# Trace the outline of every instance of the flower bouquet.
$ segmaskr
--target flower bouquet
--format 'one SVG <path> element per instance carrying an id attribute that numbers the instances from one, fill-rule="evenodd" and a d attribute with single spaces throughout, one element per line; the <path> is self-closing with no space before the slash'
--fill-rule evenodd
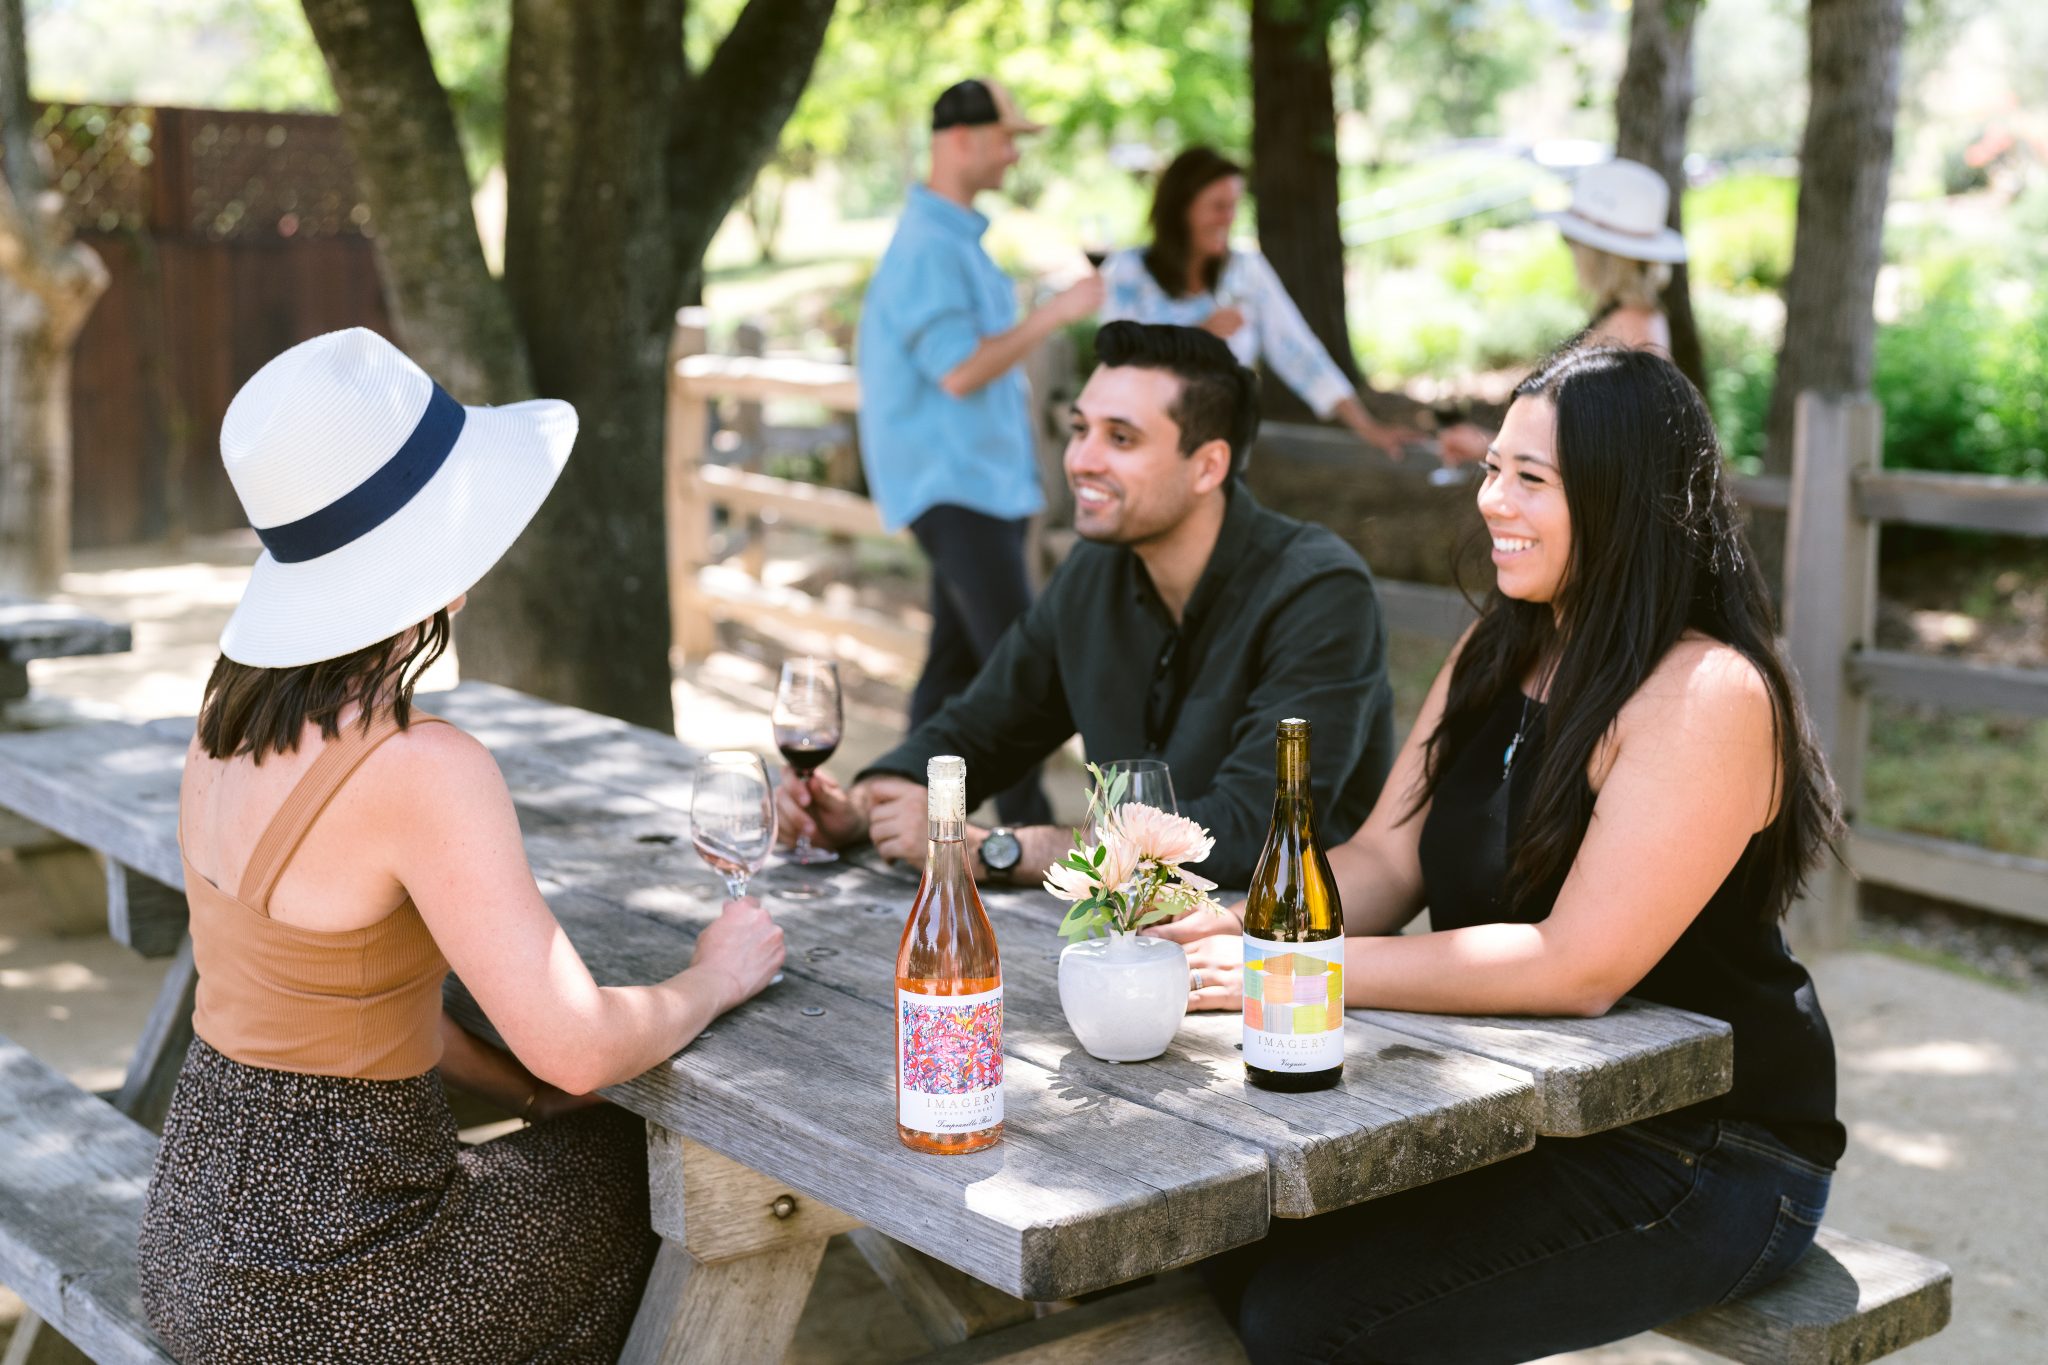
<path id="1" fill-rule="evenodd" d="M 1095 842 L 1076 832 L 1074 851 L 1048 869 L 1044 885 L 1051 894 L 1071 903 L 1058 932 L 1069 941 L 1060 958 L 1059 985 L 1062 1007 L 1077 1039 L 1092 1056 L 1115 1062 L 1141 1061 L 1160 1055 L 1170 1043 L 1186 1012 L 1189 982 L 1184 950 L 1176 942 L 1137 934 L 1141 928 L 1216 903 L 1208 894 L 1216 885 L 1185 869 L 1210 855 L 1214 839 L 1196 822 L 1143 803 L 1121 803 L 1128 786 L 1127 774 L 1089 764 L 1093 785 L 1085 829 Z"/>
<path id="2" fill-rule="evenodd" d="M 1202 908 L 1221 908 L 1209 894 L 1217 885 L 1187 870 L 1185 865 L 1207 859 L 1215 842 L 1206 829 L 1190 819 L 1141 803 L 1120 804 L 1128 783 L 1127 775 L 1112 767 L 1106 771 L 1091 763 L 1086 766 L 1093 782 L 1085 829 L 1093 833 L 1097 842 L 1088 845 L 1081 830 L 1074 833 L 1075 850 L 1047 870 L 1044 889 L 1071 904 L 1058 932 L 1072 942 L 1106 934 L 1131 934 L 1149 925 Z"/>

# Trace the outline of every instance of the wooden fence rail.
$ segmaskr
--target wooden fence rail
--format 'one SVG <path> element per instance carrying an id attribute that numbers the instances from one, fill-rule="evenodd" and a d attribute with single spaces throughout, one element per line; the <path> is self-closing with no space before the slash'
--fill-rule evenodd
<path id="1" fill-rule="evenodd" d="M 1837 397 L 1806 393 L 1798 402 L 1793 476 L 1738 476 L 1736 494 L 1747 505 L 1789 510 L 1784 624 L 1787 648 L 1852 822 L 1845 867 L 1826 870 L 1794 913 L 1791 933 L 1808 947 L 1842 947 L 1854 933 L 1857 879 L 2048 924 L 2048 860 L 1999 853 L 1969 844 L 1870 826 L 1860 819 L 1871 699 L 2048 716 L 2048 669 L 1996 666 L 1875 649 L 1877 536 L 1881 522 L 2048 536 L 2048 484 L 1947 473 L 1881 471 L 1882 411 L 1868 395 Z M 712 562 L 712 510 L 850 537 L 885 533 L 872 503 L 854 493 L 707 462 L 711 404 L 718 400 L 802 399 L 844 414 L 857 410 L 860 392 L 852 367 L 821 361 L 705 355 L 702 310 L 684 310 L 672 352 L 667 453 L 669 557 L 676 647 L 686 656 L 709 652 L 720 617 L 763 617 L 915 658 L 924 650 L 923 630 L 895 617 L 763 584 L 758 574 Z M 1388 628 L 1450 640 L 1473 620 L 1474 608 L 1453 588 L 1382 579 L 1377 584 Z M 1266 435 L 1290 456 L 1338 468 L 1386 461 L 1339 432 L 1274 424 Z"/>

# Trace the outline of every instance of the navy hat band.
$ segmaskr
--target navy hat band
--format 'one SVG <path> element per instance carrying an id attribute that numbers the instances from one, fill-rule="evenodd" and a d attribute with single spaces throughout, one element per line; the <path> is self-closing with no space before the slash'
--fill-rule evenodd
<path id="1" fill-rule="evenodd" d="M 318 558 L 343 547 L 375 529 L 406 506 L 444 464 L 466 422 L 466 409 L 435 383 L 424 413 L 398 452 L 360 484 L 320 510 L 291 523 L 255 530 L 275 561 L 296 563 Z"/>

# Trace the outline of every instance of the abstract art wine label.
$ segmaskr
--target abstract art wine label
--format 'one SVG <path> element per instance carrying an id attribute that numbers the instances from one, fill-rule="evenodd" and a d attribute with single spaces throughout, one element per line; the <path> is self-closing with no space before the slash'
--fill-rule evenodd
<path id="1" fill-rule="evenodd" d="M 1243 939 L 1244 1062 L 1270 1072 L 1304 1074 L 1326 1071 L 1342 1064 L 1344 1049 L 1344 938 L 1308 942 L 1280 942 L 1247 935 Z"/>
<path id="2" fill-rule="evenodd" d="M 970 995 L 938 996 L 898 990 L 899 1122 L 903 1127 L 937 1136 L 978 1133 L 1003 1122 L 1002 989 L 998 988 Z"/>
<path id="3" fill-rule="evenodd" d="M 976 889 L 966 847 L 965 763 L 958 755 L 931 757 L 927 766 L 929 840 L 924 874 L 904 928 L 896 962 L 897 1014 L 896 1068 L 899 1140 L 914 1150 L 937 1155 L 960 1155 L 985 1149 L 1000 1140 L 1003 1120 L 1002 975 L 996 938 Z"/>

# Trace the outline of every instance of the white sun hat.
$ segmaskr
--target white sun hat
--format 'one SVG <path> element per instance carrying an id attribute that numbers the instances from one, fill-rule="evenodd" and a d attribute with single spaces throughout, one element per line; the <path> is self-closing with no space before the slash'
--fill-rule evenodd
<path id="1" fill-rule="evenodd" d="M 1687 259 L 1683 236 L 1667 224 L 1670 188 L 1662 176 L 1646 165 L 1621 158 L 1585 167 L 1574 180 L 1569 210 L 1537 215 L 1555 222 L 1563 236 L 1618 256 L 1639 261 L 1674 263 Z"/>
<path id="2" fill-rule="evenodd" d="M 284 668 L 345 656 L 422 622 L 474 585 L 508 549 L 545 499 L 566 461 L 578 430 L 576 411 L 564 401 L 536 400 L 495 407 L 461 406 L 393 344 L 365 328 L 322 335 L 294 346 L 266 363 L 236 394 L 222 423 L 221 456 L 245 512 L 266 547 L 219 642 L 224 656 L 249 666 Z"/>

